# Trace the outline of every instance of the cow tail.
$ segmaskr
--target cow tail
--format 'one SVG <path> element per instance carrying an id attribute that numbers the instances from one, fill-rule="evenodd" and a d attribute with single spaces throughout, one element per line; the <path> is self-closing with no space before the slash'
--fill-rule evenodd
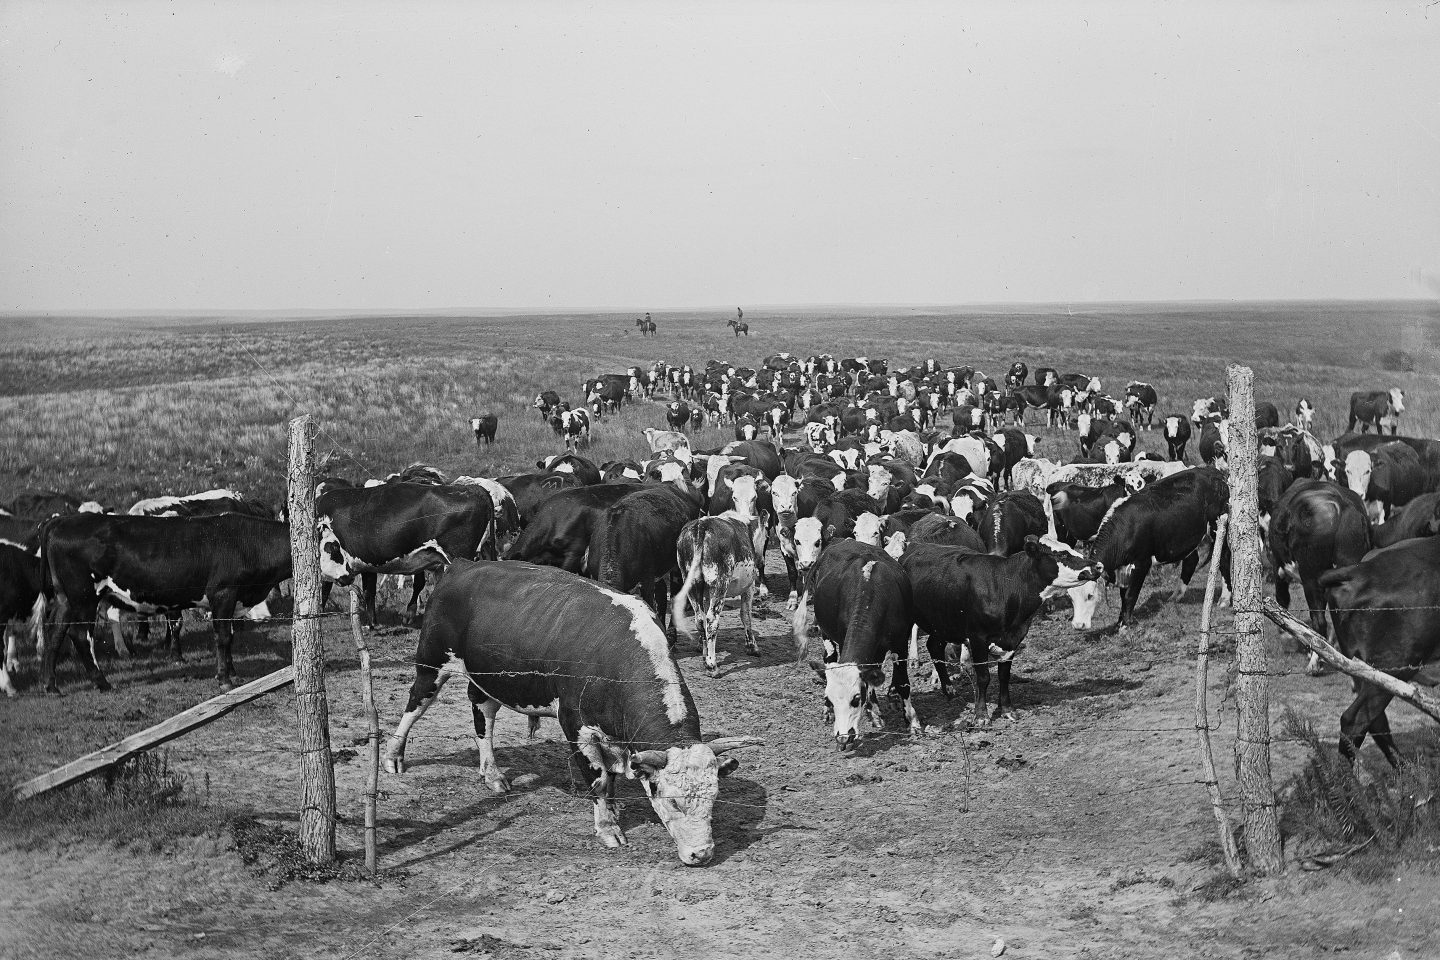
<path id="1" fill-rule="evenodd" d="M 44 644 L 44 627 L 47 611 L 47 601 L 46 590 L 42 589 L 38 595 L 32 607 L 32 611 L 28 621 L 28 628 L 31 633 L 37 655 L 43 654 Z"/>
<path id="2" fill-rule="evenodd" d="M 808 581 L 804 587 L 795 612 L 792 617 L 792 629 L 796 647 L 796 656 L 797 662 L 804 662 L 808 645 L 808 609 L 810 598 L 810 591 Z"/>
<path id="3" fill-rule="evenodd" d="M 692 641 L 695 637 L 695 629 L 694 620 L 686 617 L 693 586 L 700 579 L 703 553 L 703 540 L 697 528 L 693 554 L 684 582 L 673 598 L 672 607 L 672 620 L 676 630 Z"/>
<path id="4" fill-rule="evenodd" d="M 496 520 L 492 509 L 492 517 L 487 524 L 473 555 L 476 559 L 493 560 L 498 559 L 495 531 Z"/>

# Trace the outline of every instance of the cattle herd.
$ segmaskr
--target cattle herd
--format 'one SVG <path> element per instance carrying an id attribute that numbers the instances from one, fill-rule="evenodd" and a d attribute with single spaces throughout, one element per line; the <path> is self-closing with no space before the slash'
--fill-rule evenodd
<path id="1" fill-rule="evenodd" d="M 563 446 L 524 475 L 450 478 L 423 464 L 362 484 L 322 476 L 315 501 L 324 585 L 359 582 L 372 626 L 380 575 L 413 576 L 405 622 L 414 620 L 427 574 L 439 580 L 425 610 L 408 706 L 386 749 L 386 768 L 403 773 L 406 737 L 450 676 L 466 672 L 483 781 L 497 793 L 509 789 L 492 750 L 498 708 L 557 719 L 572 748 L 572 771 L 593 799 L 595 833 L 608 846 L 625 843 L 613 801 L 618 777 L 638 779 L 687 865 L 711 859 L 710 815 L 719 780 L 739 763 L 721 754 L 756 741 L 740 737 L 707 741 L 674 653 L 678 637 L 698 643 L 707 671 L 718 671 L 723 606 L 736 600 L 745 651 L 759 655 L 751 614 L 769 594 L 764 572 L 771 547 L 780 555 L 797 659 L 805 659 L 812 619 L 820 636 L 826 717 L 840 750 L 854 750 L 869 725 L 883 727 L 882 699 L 897 700 L 911 734 L 924 730 L 910 678 L 924 634 L 938 691 L 953 698 L 955 669 L 974 676 L 974 722 L 1011 715 L 1010 674 L 1033 621 L 1067 595 L 1075 629 L 1090 630 L 1108 584 L 1119 588 L 1119 630 L 1135 623 L 1138 596 L 1153 564 L 1179 564 L 1177 599 L 1212 546 L 1216 521 L 1229 508 L 1228 409 L 1220 396 L 1163 412 L 1154 386 L 1133 380 L 1114 398 L 1094 376 L 1016 363 L 998 381 L 968 366 L 777 354 L 752 367 L 713 361 L 702 367 L 659 363 L 586 379 L 575 407 L 545 389 L 532 404 Z M 1276 405 L 1258 403 L 1260 522 L 1281 604 L 1298 581 L 1315 630 L 1333 633 L 1342 649 L 1404 679 L 1426 680 L 1440 646 L 1440 444 L 1397 434 L 1405 396 L 1397 389 L 1353 394 L 1349 432 L 1327 444 L 1313 435 L 1314 406 L 1301 398 L 1283 426 Z M 11 694 L 24 630 L 34 632 L 42 688 L 57 693 L 56 662 L 69 640 L 83 671 L 100 690 L 109 687 L 93 653 L 97 624 L 108 622 L 123 655 L 122 613 L 135 616 L 143 638 L 150 616 L 165 617 L 166 645 L 179 657 L 179 614 L 192 607 L 211 614 L 220 686 L 235 682 L 230 650 L 235 625 L 265 612 L 292 571 L 286 518 L 230 490 L 145 500 L 118 514 L 58 493 L 21 496 L 0 513 L 0 613 L 8 622 L 3 686 Z M 628 404 L 649 404 L 664 421 L 645 430 L 648 458 L 595 463 L 585 457 L 593 426 Z M 1350 756 L 1368 734 L 1394 760 L 1383 691 L 1364 683 L 1342 718 L 1341 749 Z M 1025 425 L 1033 412 L 1074 441 L 1074 454 L 1043 458 Z M 694 429 L 707 423 L 733 430 L 734 440 L 709 450 L 693 446 Z M 497 417 L 486 413 L 470 421 L 478 443 L 496 443 Z M 1138 450 L 1143 431 L 1161 430 L 1166 456 Z M 992 666 L 999 681 L 992 712 L 988 688 Z"/>

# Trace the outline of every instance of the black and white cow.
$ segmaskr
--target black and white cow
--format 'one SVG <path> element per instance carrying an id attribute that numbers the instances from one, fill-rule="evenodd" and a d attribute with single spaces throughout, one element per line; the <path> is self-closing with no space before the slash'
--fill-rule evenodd
<path id="1" fill-rule="evenodd" d="M 1294 412 L 1294 425 L 1302 431 L 1313 431 L 1315 410 L 1310 400 L 1302 397 L 1297 403 Z"/>
<path id="2" fill-rule="evenodd" d="M 726 599 L 738 598 L 740 615 L 747 653 L 760 654 L 753 629 L 752 612 L 755 593 L 763 577 L 763 552 L 757 555 L 754 542 L 757 531 L 763 532 L 762 520 L 743 518 L 732 513 L 694 519 L 682 529 L 677 545 L 677 562 L 685 578 L 673 601 L 672 620 L 678 632 L 693 640 L 696 634 L 696 621 L 687 617 L 686 608 L 693 603 L 698 613 L 699 639 L 706 668 L 712 675 L 718 670 L 717 647 L 720 609 Z"/>
<path id="3" fill-rule="evenodd" d="M 505 559 L 520 560 L 541 565 L 559 567 L 573 573 L 583 574 L 587 567 L 592 538 L 605 512 L 628 494 L 646 488 L 640 482 L 622 483 L 617 482 L 579 487 L 558 491 L 545 498 L 537 507 L 522 533 L 510 547 Z"/>
<path id="4" fill-rule="evenodd" d="M 532 405 L 540 414 L 541 420 L 549 420 L 555 412 L 559 410 L 562 400 L 554 390 L 546 390 L 537 395 Z"/>
<path id="5" fill-rule="evenodd" d="M 487 447 L 495 442 L 496 433 L 498 426 L 498 417 L 494 414 L 486 413 L 471 419 L 470 424 L 476 439 L 477 447 L 483 441 Z"/>
<path id="6" fill-rule="evenodd" d="M 329 490 L 317 498 L 315 507 L 320 539 L 320 562 L 323 596 L 328 597 L 330 584 L 349 585 L 357 574 L 361 577 L 364 612 L 371 627 L 377 626 L 375 597 L 378 574 L 413 574 L 412 596 L 406 608 L 404 623 L 413 623 L 427 571 L 441 571 L 457 559 L 495 558 L 497 549 L 494 504 L 487 490 L 477 485 L 437 485 L 400 482 L 369 487 Z"/>
<path id="7" fill-rule="evenodd" d="M 1165 418 L 1163 425 L 1163 433 L 1167 448 L 1167 460 L 1184 463 L 1186 447 L 1192 435 L 1191 423 L 1185 416 L 1171 415 Z"/>
<path id="8" fill-rule="evenodd" d="M 238 513 L 263 519 L 276 519 L 274 511 L 264 504 L 246 498 L 240 493 L 226 489 L 214 489 L 208 491 L 182 496 L 164 496 L 140 500 L 130 507 L 126 514 L 134 516 L 212 516 L 228 512 Z"/>
<path id="9" fill-rule="evenodd" d="M 1378 433 L 1388 426 L 1392 436 L 1398 433 L 1398 417 L 1404 410 L 1404 391 L 1398 388 L 1380 391 L 1359 391 L 1351 393 L 1347 432 L 1353 431 L 1358 421 L 1362 434 L 1373 425 Z"/>
<path id="10" fill-rule="evenodd" d="M 997 483 L 1002 483 L 1008 489 L 1013 486 L 1013 468 L 1025 458 L 1033 458 L 1036 454 L 1036 447 L 1041 438 L 1035 435 L 1025 433 L 1021 428 L 1009 427 L 994 433 L 991 438 L 998 455 L 992 456 L 990 470 L 991 479 Z"/>
<path id="11" fill-rule="evenodd" d="M 1211 533 L 1219 516 L 1227 510 L 1229 490 L 1224 476 L 1212 467 L 1189 469 L 1147 484 L 1141 491 L 1115 502 L 1092 541 L 1094 558 L 1102 565 L 1106 582 L 1115 583 L 1120 572 L 1128 568 L 1128 579 L 1124 582 L 1119 622 L 1122 630 L 1133 623 L 1136 601 L 1152 563 L 1180 563 L 1181 582 L 1174 596 L 1177 601 L 1182 596 L 1198 564 L 1198 548 Z M 1229 566 L 1222 564 L 1227 584 Z"/>
<path id="12" fill-rule="evenodd" d="M 640 600 L 564 571 L 521 562 L 459 563 L 436 590 L 417 646 L 415 675 L 405 712 L 387 744 L 385 764 L 390 773 L 404 773 L 407 737 L 453 672 L 442 669 L 452 656 L 462 661 L 475 728 L 481 777 L 492 792 L 507 793 L 511 784 L 494 759 L 495 718 L 502 706 L 532 718 L 556 717 L 570 746 L 571 774 L 593 799 L 595 834 L 607 848 L 626 845 L 614 799 L 618 777 L 637 779 L 675 843 L 681 863 L 701 866 L 714 856 L 711 817 L 720 778 L 737 769 L 737 760 L 718 761 L 719 753 L 758 741 L 733 737 L 703 743 L 695 704 L 655 619 Z"/>
<path id="13" fill-rule="evenodd" d="M 676 399 L 669 403 L 666 410 L 666 420 L 671 429 L 677 431 L 692 429 L 692 409 L 686 401 Z"/>
<path id="14" fill-rule="evenodd" d="M 1124 405 L 1134 423 L 1142 429 L 1153 428 L 1154 412 L 1158 402 L 1158 395 L 1154 387 L 1150 384 L 1138 381 L 1132 381 L 1127 384 Z"/>
<path id="15" fill-rule="evenodd" d="M 1115 502 L 1143 488 L 1145 482 L 1143 478 L 1118 477 L 1102 487 L 1091 487 L 1075 483 L 1060 481 L 1047 485 L 1046 492 L 1050 500 L 1057 538 L 1071 547 L 1087 544 L 1098 531 L 1101 523 Z"/>
<path id="16" fill-rule="evenodd" d="M 42 649 L 43 629 L 46 607 L 42 585 L 42 565 L 38 554 L 20 544 L 0 539 L 0 628 L 4 633 L 4 647 L 3 660 L 0 664 L 0 690 L 11 696 L 16 694 L 11 675 L 19 670 L 19 632 L 14 622 L 28 618 L 32 642 L 38 651 Z"/>
<path id="17" fill-rule="evenodd" d="M 611 506 L 600 517 L 591 539 L 585 571 L 588 576 L 609 587 L 627 593 L 637 589 L 663 625 L 668 608 L 670 585 L 679 572 L 676 562 L 676 544 L 686 524 L 700 516 L 702 504 L 699 493 L 689 488 L 683 478 L 678 482 L 648 483 L 640 490 L 629 493 Z"/>
<path id="18" fill-rule="evenodd" d="M 1358 563 L 1372 545 L 1371 526 L 1362 499 L 1350 490 L 1328 481 L 1310 479 L 1295 481 L 1274 507 L 1267 534 L 1267 543 L 1276 568 L 1275 593 L 1279 605 L 1287 609 L 1290 602 L 1290 583 L 1298 581 L 1303 588 L 1310 626 L 1323 636 L 1328 635 L 1323 590 L 1318 582 L 1322 574 L 1336 567 Z"/>
<path id="19" fill-rule="evenodd" d="M 1440 596 L 1440 538 L 1411 539 L 1374 551 L 1359 563 L 1327 572 L 1318 578 L 1332 612 L 1340 651 L 1402 681 L 1434 686 L 1440 679 Z M 1399 763 L 1385 711 L 1393 695 L 1366 681 L 1355 680 L 1355 699 L 1341 717 L 1340 753 L 1353 760 L 1367 733 L 1371 735 L 1392 766 Z"/>
<path id="20" fill-rule="evenodd" d="M 977 525 L 978 531 L 987 553 L 998 556 L 1009 556 L 1023 549 L 1031 536 L 1043 536 L 1048 532 L 1049 522 L 1042 503 L 1034 494 L 1021 490 L 999 493 L 986 507 Z"/>
<path id="21" fill-rule="evenodd" d="M 572 473 L 587 485 L 598 484 L 601 480 L 599 468 L 594 462 L 573 452 L 557 455 L 551 455 L 536 461 L 536 466 L 540 469 L 557 473 Z"/>
<path id="22" fill-rule="evenodd" d="M 233 687 L 235 676 L 231 650 L 237 606 L 257 606 L 292 573 L 288 523 L 223 512 L 217 516 L 159 517 L 79 513 L 54 520 L 44 529 L 41 550 L 45 578 L 54 596 L 52 618 L 58 632 L 44 644 L 40 676 L 47 692 L 58 692 L 54 671 L 58 651 L 68 635 L 89 679 L 102 691 L 110 685 L 94 660 L 93 636 L 83 643 L 80 634 L 89 631 L 101 600 L 134 613 L 178 618 L 184 609 L 208 607 L 212 620 L 216 653 L 216 676 L 223 690 Z"/>
<path id="23" fill-rule="evenodd" d="M 878 697 L 887 656 L 894 655 L 890 694 L 901 700 L 910 733 L 918 736 L 923 726 L 912 704 L 907 655 L 912 620 L 910 583 L 902 567 L 881 549 L 851 540 L 839 540 L 828 546 L 820 557 L 792 623 L 798 651 L 802 659 L 807 645 L 806 600 L 813 595 L 816 621 L 823 639 L 826 720 L 832 720 L 834 736 L 842 752 L 853 749 L 861 739 L 860 716 L 867 715 L 875 729 L 884 728 Z"/>
<path id="24" fill-rule="evenodd" d="M 559 412 L 552 424 L 559 423 L 555 431 L 562 436 L 567 450 L 578 450 L 581 446 L 590 444 L 591 413 L 583 408 Z"/>
<path id="25" fill-rule="evenodd" d="M 996 664 L 999 683 L 996 715 L 1014 716 L 1009 691 L 1011 663 L 1026 638 L 1030 624 L 1041 611 L 1044 600 L 1098 578 L 1100 567 L 1058 541 L 1027 536 L 1023 549 L 1007 558 L 971 552 L 965 548 L 913 543 L 899 561 L 909 577 L 914 599 L 914 617 L 917 628 L 928 635 L 927 647 L 935 667 L 940 687 L 947 699 L 953 696 L 946 646 L 954 643 L 974 666 L 977 689 L 974 708 L 975 723 L 984 725 L 990 720 L 986 705 L 990 663 Z"/>
<path id="26" fill-rule="evenodd" d="M 1353 449 L 1346 454 L 1343 463 L 1346 485 L 1364 500 L 1371 519 L 1376 523 L 1383 523 L 1389 511 L 1405 504 L 1426 490 L 1426 472 L 1416 451 L 1404 442 L 1390 441 L 1368 449 Z"/>

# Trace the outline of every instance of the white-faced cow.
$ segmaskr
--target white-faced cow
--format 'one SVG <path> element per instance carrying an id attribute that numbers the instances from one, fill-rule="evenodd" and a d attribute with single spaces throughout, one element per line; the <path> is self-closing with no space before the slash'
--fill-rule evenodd
<path id="1" fill-rule="evenodd" d="M 471 419 L 470 424 L 476 439 L 477 447 L 483 441 L 486 446 L 492 445 L 495 441 L 496 432 L 498 427 L 498 417 L 494 414 L 486 413 Z"/>
<path id="2" fill-rule="evenodd" d="M 502 706 L 533 718 L 556 717 L 570 746 L 571 775 L 593 800 L 595 834 L 606 847 L 626 845 L 614 799 L 618 777 L 638 779 L 660 820 L 675 841 L 680 862 L 694 866 L 709 862 L 714 852 L 711 819 L 720 778 L 736 770 L 737 760 L 717 760 L 724 751 L 758 741 L 738 737 L 703 743 L 694 702 L 656 621 L 640 600 L 561 570 L 519 562 L 460 563 L 436 590 L 417 646 L 415 678 L 404 715 L 386 746 L 386 768 L 403 774 L 407 736 L 453 673 L 441 669 L 452 656 L 462 661 L 473 716 L 482 779 L 491 791 L 504 794 L 511 786 L 494 757 L 495 718 Z"/>
<path id="3" fill-rule="evenodd" d="M 1404 391 L 1396 387 L 1381 391 L 1359 391 L 1351 393 L 1347 432 L 1354 430 L 1358 421 L 1360 425 L 1360 432 L 1364 433 L 1372 426 L 1380 433 L 1388 426 L 1392 436 L 1398 433 L 1398 416 L 1404 412 Z"/>
<path id="4" fill-rule="evenodd" d="M 1192 430 L 1190 422 L 1185 416 L 1172 415 L 1165 418 L 1163 426 L 1163 432 L 1167 450 L 1167 458 L 1172 461 L 1184 463 L 1186 447 L 1192 435 Z"/>
<path id="5" fill-rule="evenodd" d="M 1158 395 L 1154 387 L 1150 384 L 1138 381 L 1132 381 L 1127 384 L 1124 405 L 1134 423 L 1142 429 L 1153 428 L 1154 412 L 1158 402 Z"/>

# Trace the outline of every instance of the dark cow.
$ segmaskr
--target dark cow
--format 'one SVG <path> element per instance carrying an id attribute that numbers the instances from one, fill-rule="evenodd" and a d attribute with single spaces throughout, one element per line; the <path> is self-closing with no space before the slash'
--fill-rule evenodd
<path id="1" fill-rule="evenodd" d="M 946 645 L 955 644 L 975 669 L 977 693 L 973 712 L 976 724 L 988 723 L 987 696 L 990 663 L 995 663 L 999 680 L 996 715 L 1014 716 L 1009 691 L 1011 663 L 1026 638 L 1030 624 L 1042 608 L 1043 601 L 1099 577 L 1099 567 L 1057 541 L 1027 536 L 1022 550 L 1008 557 L 977 554 L 963 548 L 918 543 L 908 548 L 900 562 L 909 577 L 914 597 L 914 615 L 917 628 L 928 635 L 927 645 L 943 694 L 953 698 Z"/>
<path id="2" fill-rule="evenodd" d="M 1005 377 L 1005 382 L 1008 387 L 1016 388 L 1023 387 L 1027 382 L 1029 373 L 1027 365 L 1021 361 L 1014 361 L 1010 367 Z"/>
<path id="3" fill-rule="evenodd" d="M 1371 526 L 1360 497 L 1344 487 L 1321 480 L 1300 480 L 1293 483 L 1276 505 L 1270 520 L 1267 542 L 1276 567 L 1276 600 L 1283 607 L 1288 608 L 1290 601 L 1290 583 L 1298 581 L 1303 588 L 1311 627 L 1323 636 L 1328 634 L 1323 591 L 1318 583 L 1321 574 L 1336 567 L 1357 563 L 1371 547 Z"/>
<path id="4" fill-rule="evenodd" d="M 1197 451 L 1206 466 L 1219 466 L 1224 470 L 1228 462 L 1227 455 L 1228 421 L 1218 421 L 1210 419 L 1202 422 L 1200 429 L 1200 435 L 1197 445 Z"/>
<path id="5" fill-rule="evenodd" d="M 1009 556 L 1023 549 L 1029 537 L 1046 535 L 1049 525 L 1043 505 L 1035 495 L 1026 491 L 1010 491 L 997 495 L 986 508 L 977 525 L 980 537 L 988 553 L 998 556 Z"/>
<path id="6" fill-rule="evenodd" d="M 1096 488 L 1062 481 L 1050 484 L 1046 489 L 1055 523 L 1057 539 L 1071 546 L 1086 544 L 1095 536 L 1105 516 L 1116 502 L 1141 488 L 1143 481 L 1135 477 L 1136 485 L 1126 481 L 1130 479 L 1118 477 L 1106 486 Z"/>
<path id="7" fill-rule="evenodd" d="M 407 625 L 414 621 L 427 571 L 441 571 L 457 559 L 494 559 L 497 550 L 494 503 L 482 486 L 463 484 L 441 486 L 400 482 L 369 487 L 331 490 L 317 498 L 315 508 L 320 537 L 320 569 L 325 582 L 322 592 L 327 598 L 330 584 L 348 585 L 359 573 L 363 590 L 363 608 L 371 628 L 377 625 L 375 596 L 378 574 L 413 574 L 412 594 L 403 619 Z"/>
<path id="8" fill-rule="evenodd" d="M 515 505 L 521 529 L 528 525 L 543 502 L 560 491 L 586 485 L 573 473 L 548 472 L 505 476 L 497 480 L 511 492 Z"/>
<path id="9" fill-rule="evenodd" d="M 521 560 L 542 565 L 559 567 L 573 573 L 582 574 L 588 567 L 587 558 L 593 533 L 604 512 L 628 494 L 646 488 L 643 483 L 613 483 L 583 486 L 554 493 L 541 503 L 524 530 L 507 551 L 506 559 Z"/>
<path id="10" fill-rule="evenodd" d="M 692 420 L 692 410 L 688 403 L 682 400 L 675 400 L 667 405 L 666 416 L 667 423 L 672 430 L 687 430 L 691 428 Z"/>
<path id="11" fill-rule="evenodd" d="M 587 402 L 598 420 L 605 412 L 616 413 L 621 409 L 628 392 L 627 387 L 628 377 L 625 382 L 615 381 L 609 381 L 593 384 L 586 397 Z"/>
<path id="12" fill-rule="evenodd" d="M 1434 536 L 1440 533 L 1440 493 L 1431 492 L 1419 495 L 1392 514 L 1389 520 L 1372 530 L 1374 547 L 1386 547 L 1405 539 Z"/>
<path id="13" fill-rule="evenodd" d="M 543 470 L 558 473 L 572 473 L 587 485 L 598 484 L 601 480 L 600 470 L 593 461 L 574 453 L 567 453 L 562 455 L 551 455 L 537 461 L 536 466 Z"/>
<path id="14" fill-rule="evenodd" d="M 95 514 L 74 514 L 51 521 L 41 537 L 45 583 L 54 596 L 52 618 L 59 631 L 45 643 L 40 674 L 46 692 L 58 692 L 54 671 L 58 650 L 68 635 L 88 677 L 100 691 L 110 686 L 93 657 L 93 639 L 83 643 L 80 633 L 94 623 L 99 600 L 144 616 L 161 614 L 178 617 L 183 610 L 208 604 L 212 619 L 216 653 L 216 677 L 222 689 L 232 689 L 235 677 L 231 651 L 237 606 L 257 606 L 291 574 L 289 524 L 232 513 L 193 517 L 159 517 Z"/>
<path id="15" fill-rule="evenodd" d="M 933 514 L 915 521 L 906 532 L 906 543 L 930 543 L 963 547 L 979 552 L 985 552 L 985 545 L 978 532 L 969 524 L 955 518 Z"/>
<path id="16" fill-rule="evenodd" d="M 133 516 L 212 516 L 228 512 L 237 513 L 262 519 L 277 519 L 274 511 L 266 505 L 246 498 L 239 493 L 226 489 L 217 489 L 184 496 L 165 496 L 141 500 L 130 507 L 127 513 Z"/>
<path id="17" fill-rule="evenodd" d="M 1229 489 L 1223 474 L 1211 467 L 1189 469 L 1155 481 L 1131 496 L 1115 502 L 1093 540 L 1093 556 L 1102 565 L 1106 581 L 1114 584 L 1122 568 L 1131 568 L 1123 589 L 1119 623 L 1122 630 L 1134 622 L 1134 609 L 1143 583 L 1153 563 L 1181 563 L 1181 583 L 1174 596 L 1177 601 L 1183 594 L 1199 561 L 1197 549 L 1212 531 L 1219 516 L 1227 510 Z M 1222 563 L 1228 585 L 1228 566 Z"/>
<path id="18" fill-rule="evenodd" d="M 572 777 L 593 799 L 595 834 L 606 847 L 626 845 L 613 798 L 618 777 L 638 778 L 660 819 L 676 843 L 679 859 L 688 866 L 706 863 L 714 853 L 710 816 L 718 791 L 717 779 L 736 770 L 737 760 L 717 761 L 717 754 L 757 741 L 737 737 L 701 743 L 700 724 L 689 690 L 651 613 L 639 600 L 563 571 L 516 562 L 459 563 L 436 590 L 415 654 L 416 673 L 405 712 L 387 744 L 385 766 L 393 773 L 403 773 L 407 738 L 414 724 L 437 699 L 442 685 L 454 673 L 440 670 L 452 654 L 463 661 L 484 782 L 496 794 L 511 787 L 496 761 L 493 747 L 496 716 L 502 706 L 533 718 L 556 717 L 569 744 Z"/>
<path id="19" fill-rule="evenodd" d="M 1281 422 L 1278 408 L 1272 403 L 1258 400 L 1255 404 L 1255 414 L 1254 421 L 1257 430 L 1261 430 L 1279 427 Z"/>
<path id="20" fill-rule="evenodd" d="M 1378 433 L 1383 432 L 1385 426 L 1389 426 L 1392 437 L 1398 432 L 1398 417 L 1404 410 L 1404 391 L 1398 388 L 1379 391 L 1352 392 L 1350 399 L 1349 418 L 1346 431 L 1353 431 L 1358 421 L 1363 434 L 1373 425 Z"/>
<path id="21" fill-rule="evenodd" d="M 1186 417 L 1178 415 L 1171 415 L 1166 417 L 1163 426 L 1163 432 L 1167 448 L 1167 460 L 1184 463 L 1186 447 L 1192 434 L 1190 421 Z"/>
<path id="22" fill-rule="evenodd" d="M 567 450 L 577 450 L 582 445 L 590 444 L 591 413 L 583 408 L 572 410 L 565 410 L 558 413 L 552 418 L 552 426 L 557 434 L 562 437 Z"/>
<path id="23" fill-rule="evenodd" d="M 807 586 L 807 597 L 814 597 L 815 619 L 823 638 L 826 716 L 833 721 L 834 736 L 841 750 L 852 750 L 860 739 L 860 717 L 866 714 L 876 729 L 884 728 L 878 697 L 887 655 L 894 655 L 890 695 L 900 698 L 911 735 L 920 735 L 922 724 L 912 704 L 907 658 L 908 642 L 912 623 L 910 582 L 901 566 L 881 549 L 851 540 L 840 540 L 825 549 Z M 806 603 L 803 598 L 792 621 L 798 650 L 802 658 L 807 644 Z"/>
<path id="24" fill-rule="evenodd" d="M 1270 521 L 1275 507 L 1285 492 L 1294 481 L 1294 477 L 1290 470 L 1281 460 L 1273 456 L 1263 455 L 1258 458 L 1257 475 L 1258 505 L 1259 521 L 1262 531 L 1268 531 Z"/>
<path id="25" fill-rule="evenodd" d="M 1011 427 L 996 432 L 991 438 L 1000 455 L 991 457 L 990 474 L 992 480 L 1003 483 L 1007 489 L 1013 485 L 1013 467 L 1023 459 L 1035 456 L 1035 447 L 1041 438 L 1027 434 L 1022 429 Z"/>
<path id="26" fill-rule="evenodd" d="M 561 406 L 561 399 L 555 391 L 547 390 L 537 395 L 532 406 L 539 411 L 542 420 L 548 420 Z"/>
<path id="27" fill-rule="evenodd" d="M 487 413 L 471 419 L 470 424 L 476 439 L 477 446 L 483 441 L 487 447 L 494 443 L 498 424 L 498 416 Z"/>
<path id="28" fill-rule="evenodd" d="M 1150 384 L 1138 381 L 1132 381 L 1127 384 L 1124 404 L 1133 422 L 1143 429 L 1153 428 L 1154 412 L 1158 402 L 1158 395 L 1154 387 Z"/>
<path id="29" fill-rule="evenodd" d="M 41 560 L 35 553 L 20 544 L 0 539 L 0 628 L 4 633 L 4 649 L 3 660 L 0 664 L 0 690 L 11 696 L 15 695 L 11 674 L 19 670 L 18 632 L 12 622 L 28 617 L 33 644 L 39 649 L 46 606 L 43 600 L 43 581 Z"/>
<path id="30" fill-rule="evenodd" d="M 757 556 L 754 544 L 757 529 L 763 526 L 761 519 L 749 520 L 732 515 L 700 517 L 684 526 L 677 543 L 677 562 L 685 578 L 673 601 L 672 621 L 678 632 L 691 639 L 695 638 L 695 623 L 686 614 L 687 606 L 693 604 L 699 614 L 699 639 L 706 669 L 713 675 L 718 670 L 717 647 L 720 608 L 726 599 L 738 598 L 746 649 L 751 655 L 760 655 L 752 624 L 752 608 L 756 590 L 763 578 L 763 552 Z"/>
<path id="31" fill-rule="evenodd" d="M 1342 461 L 1347 486 L 1364 500 L 1372 520 L 1380 524 L 1392 508 L 1402 506 L 1427 489 L 1427 472 L 1415 450 L 1409 445 L 1400 441 L 1388 441 L 1368 449 L 1351 449 Z"/>
<path id="32" fill-rule="evenodd" d="M 1333 616 L 1340 651 L 1402 681 L 1434 686 L 1440 679 L 1435 666 L 1440 659 L 1440 539 L 1407 540 L 1375 551 L 1361 562 L 1324 573 L 1319 578 Z M 1385 712 L 1392 695 L 1376 685 L 1358 679 L 1353 682 L 1355 700 L 1342 715 L 1339 745 L 1342 754 L 1353 761 L 1368 732 L 1393 766 L 1399 762 Z"/>
<path id="33" fill-rule="evenodd" d="M 668 607 L 670 581 L 677 578 L 676 545 L 685 525 L 700 516 L 702 503 L 699 493 L 675 483 L 663 482 L 644 485 L 644 489 L 630 493 L 611 506 L 599 518 L 593 533 L 585 572 L 588 576 L 613 589 L 627 593 L 637 589 L 663 625 Z"/>

